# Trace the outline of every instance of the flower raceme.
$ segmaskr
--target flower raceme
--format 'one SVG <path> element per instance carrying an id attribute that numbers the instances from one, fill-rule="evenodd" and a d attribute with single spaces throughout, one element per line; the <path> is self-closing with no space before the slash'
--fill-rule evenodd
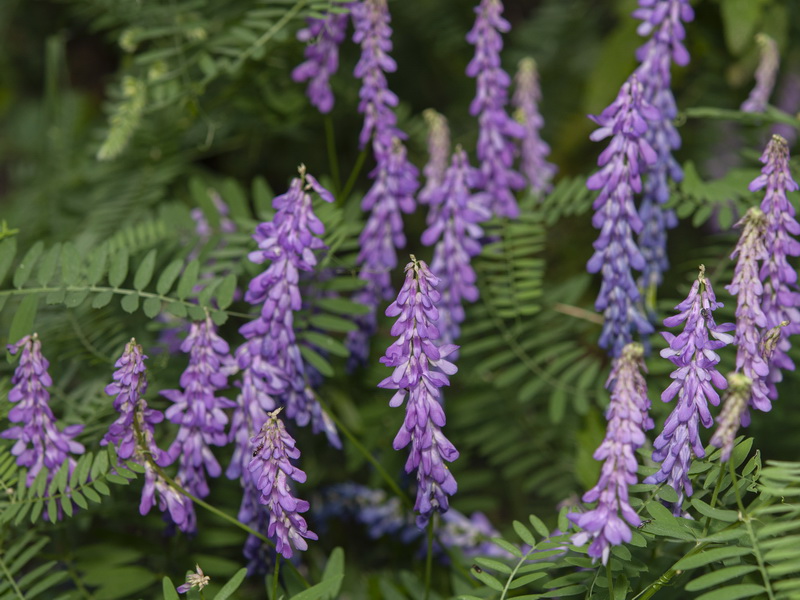
<path id="1" fill-rule="evenodd" d="M 391 399 L 390 406 L 399 407 L 407 397 L 405 420 L 393 443 L 393 449 L 398 450 L 412 444 L 405 469 L 408 474 L 417 469 L 417 492 L 415 510 L 420 511 L 417 520 L 418 527 L 424 527 L 434 511 L 445 512 L 449 509 L 449 497 L 457 491 L 456 482 L 445 462 L 453 462 L 459 453 L 441 431 L 446 421 L 444 411 L 439 401 L 441 387 L 450 384 L 447 375 L 453 375 L 458 369 L 445 358 L 458 348 L 454 344 L 435 345 L 440 335 L 436 323 L 439 318 L 437 306 L 441 296 L 436 289 L 440 279 L 433 275 L 424 261 L 419 261 L 412 255 L 405 269 L 406 278 L 397 298 L 386 310 L 386 316 L 397 317 L 390 334 L 398 337 L 379 361 L 394 369 L 393 373 L 378 384 L 382 388 L 398 390 Z"/>
<path id="2" fill-rule="evenodd" d="M 645 479 L 644 483 L 655 484 L 666 482 L 679 494 L 673 510 L 676 516 L 681 514 L 681 505 L 685 496 L 691 496 L 693 491 L 688 475 L 693 455 L 699 458 L 706 456 L 699 434 L 699 424 L 709 429 L 714 421 L 707 404 L 718 406 L 720 402 L 719 394 L 714 388 L 725 389 L 728 381 L 715 369 L 721 358 L 715 351 L 734 341 L 728 332 L 735 328 L 731 323 L 716 325 L 712 312 L 723 305 L 716 300 L 711 284 L 705 276 L 705 268 L 701 265 L 698 277 L 685 300 L 676 306 L 679 314 L 664 319 L 664 326 L 672 328 L 684 322 L 684 331 L 677 336 L 668 332 L 661 333 L 670 345 L 661 352 L 661 356 L 673 362 L 677 368 L 671 375 L 673 381 L 661 395 L 662 402 L 668 402 L 677 396 L 677 405 L 665 422 L 664 427 L 654 443 L 653 461 L 661 464 L 659 470 Z"/>

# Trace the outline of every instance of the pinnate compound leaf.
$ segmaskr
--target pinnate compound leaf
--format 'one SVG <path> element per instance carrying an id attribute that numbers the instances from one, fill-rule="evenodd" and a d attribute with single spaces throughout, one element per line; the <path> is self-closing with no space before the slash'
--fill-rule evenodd
<path id="1" fill-rule="evenodd" d="M 105 270 L 108 256 L 108 248 L 106 244 L 103 244 L 90 254 L 89 265 L 87 271 L 87 280 L 89 285 L 95 285 L 99 283 Z"/>
<path id="2" fill-rule="evenodd" d="M 37 281 L 43 286 L 47 286 L 54 276 L 59 257 L 61 250 L 61 243 L 57 243 L 49 249 L 39 263 L 39 266 L 37 274 Z"/>
<path id="3" fill-rule="evenodd" d="M 752 553 L 752 549 L 733 546 L 728 547 L 722 547 L 709 549 L 694 555 L 684 557 L 675 564 L 674 568 L 680 570 L 688 570 L 726 559 L 748 555 Z"/>
<path id="4" fill-rule="evenodd" d="M 720 569 L 703 575 L 686 583 L 685 589 L 689 591 L 697 591 L 705 589 L 712 586 L 717 586 L 730 580 L 739 577 L 756 570 L 758 567 L 754 565 L 740 565 Z"/>
<path id="5" fill-rule="evenodd" d="M 144 289 L 150 282 L 152 278 L 154 270 L 156 257 L 156 252 L 153 248 L 144 258 L 138 268 L 134 276 L 134 288 L 140 291 Z"/>
<path id="6" fill-rule="evenodd" d="M 183 300 L 190 294 L 197 282 L 199 271 L 199 262 L 195 259 L 188 264 L 182 274 L 178 283 L 176 293 L 179 299 Z"/>
<path id="7" fill-rule="evenodd" d="M 161 295 L 165 295 L 169 292 L 183 267 L 183 261 L 180 259 L 176 259 L 169 263 L 164 269 L 158 279 L 156 286 L 157 293 Z"/>
<path id="8" fill-rule="evenodd" d="M 747 583 L 749 584 L 741 584 L 717 589 L 699 596 L 696 600 L 739 600 L 745 598 L 749 598 L 763 593 L 766 589 L 761 585 Z"/>
<path id="9" fill-rule="evenodd" d="M 470 572 L 474 577 L 495 591 L 503 591 L 503 585 L 496 578 L 479 568 L 473 565 Z"/>
<path id="10" fill-rule="evenodd" d="M 246 576 L 247 572 L 247 568 L 242 568 L 228 581 L 225 584 L 214 597 L 214 600 L 227 600 L 240 586 Z"/>
<path id="11" fill-rule="evenodd" d="M 112 258 L 108 276 L 108 282 L 111 287 L 118 288 L 124 281 L 127 275 L 128 271 L 129 256 L 127 251 L 123 246 L 117 250 Z"/>
<path id="12" fill-rule="evenodd" d="M 17 244 L 16 238 L 12 237 L 0 241 L 0 285 L 6 276 L 16 254 Z"/>
<path id="13" fill-rule="evenodd" d="M 39 240 L 27 251 L 22 260 L 18 265 L 14 273 L 13 282 L 14 287 L 21 289 L 28 280 L 42 253 L 44 248 L 44 242 Z"/>
<path id="14" fill-rule="evenodd" d="M 8 339 L 10 343 L 15 343 L 23 337 L 32 333 L 35 319 L 38 308 L 38 295 L 25 296 L 20 304 L 11 322 Z"/>

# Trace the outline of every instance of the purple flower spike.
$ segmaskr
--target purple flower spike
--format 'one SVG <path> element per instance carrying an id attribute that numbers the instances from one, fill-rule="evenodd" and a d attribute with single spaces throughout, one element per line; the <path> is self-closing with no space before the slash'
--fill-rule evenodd
<path id="1" fill-rule="evenodd" d="M 751 393 L 748 404 L 758 410 L 769 411 L 771 407 L 767 382 L 769 368 L 759 349 L 762 333 L 766 327 L 766 318 L 761 307 L 764 288 L 759 277 L 759 263 L 767 259 L 765 244 L 766 221 L 764 213 L 756 207 L 751 207 L 736 227 L 742 227 L 742 234 L 731 258 L 738 256 L 732 283 L 726 288 L 731 294 L 737 296 L 735 343 L 737 347 L 736 364 L 736 373 L 740 372 L 750 380 L 748 389 Z M 746 427 L 749 423 L 749 418 L 746 401 L 744 410 L 741 415 L 741 424 Z"/>
<path id="2" fill-rule="evenodd" d="M 587 179 L 587 188 L 600 191 L 593 205 L 595 212 L 592 221 L 594 227 L 600 229 L 600 235 L 594 243 L 595 252 L 587 264 L 587 270 L 591 273 L 602 272 L 601 289 L 595 304 L 596 310 L 604 313 L 605 319 L 599 345 L 608 349 L 612 356 L 618 356 L 624 346 L 632 341 L 635 333 L 645 336 L 654 330 L 640 309 L 640 294 L 633 277 L 632 269 L 642 270 L 645 266 L 644 258 L 632 235 L 641 232 L 643 225 L 636 211 L 633 200 L 634 194 L 642 191 L 641 172 L 646 166 L 654 163 L 657 157 L 644 135 L 647 130 L 647 120 L 657 119 L 660 113 L 644 99 L 642 86 L 634 75 L 623 84 L 615 101 L 598 116 L 592 118 L 600 126 L 589 138 L 596 142 L 611 136 L 610 145 L 599 155 L 598 162 L 601 169 Z"/>
<path id="3" fill-rule="evenodd" d="M 308 81 L 307 94 L 312 105 L 316 107 L 321 113 L 328 113 L 332 110 L 334 103 L 334 97 L 329 84 L 330 77 L 335 74 L 338 69 L 339 59 L 339 46 L 345 38 L 349 14 L 331 12 L 324 19 L 312 18 L 307 18 L 307 27 L 298 32 L 297 37 L 299 41 L 308 43 L 304 53 L 306 60 L 295 68 L 292 72 L 291 77 L 296 82 Z M 338 2 L 339 6 L 346 6 L 346 3 Z"/>
<path id="4" fill-rule="evenodd" d="M 795 366 L 787 354 L 791 346 L 788 336 L 800 332 L 800 295 L 797 291 L 797 273 L 788 261 L 788 257 L 800 256 L 800 244 L 794 236 L 800 235 L 800 226 L 794 217 L 795 210 L 786 193 L 798 190 L 798 184 L 793 180 L 788 166 L 789 152 L 786 140 L 774 134 L 760 159 L 764 164 L 762 174 L 750 184 L 749 189 L 754 192 L 766 188 L 765 196 L 761 204 L 761 209 L 766 217 L 766 247 L 767 259 L 761 267 L 760 276 L 764 289 L 762 308 L 766 318 L 768 328 L 776 327 L 784 321 L 790 322 L 787 326 L 780 329 L 780 339 L 769 363 L 769 396 L 773 401 L 777 396 L 776 383 L 782 379 L 782 370 L 794 370 Z"/>
<path id="5" fill-rule="evenodd" d="M 641 63 L 634 73 L 642 84 L 645 100 L 661 113 L 659 117 L 649 123 L 645 138 L 656 153 L 656 160 L 647 167 L 640 213 L 644 225 L 638 239 L 645 264 L 641 279 L 641 287 L 658 286 L 662 280 L 662 275 L 669 267 L 666 251 L 666 230 L 677 226 L 677 218 L 673 211 L 662 208 L 669 198 L 668 180 L 678 182 L 683 179 L 682 169 L 672 156 L 672 152 L 681 146 L 681 138 L 673 124 L 677 113 L 675 99 L 671 90 L 671 61 L 682 67 L 689 63 L 689 55 L 683 43 L 685 36 L 684 23 L 693 20 L 694 14 L 688 0 L 639 0 L 639 8 L 632 14 L 643 21 L 639 24 L 638 33 L 651 38 L 637 50 L 637 58 Z"/>
<path id="6" fill-rule="evenodd" d="M 8 394 L 8 401 L 15 404 L 8 413 L 9 422 L 21 424 L 0 433 L 2 439 L 17 440 L 11 449 L 18 466 L 28 468 L 26 486 L 31 486 L 43 467 L 48 471 L 48 482 L 54 477 L 65 461 L 69 461 L 70 473 L 76 462 L 70 455 L 84 453 L 84 446 L 72 439 L 81 433 L 84 425 L 70 425 L 61 430 L 57 427 L 55 418 L 49 406 L 50 395 L 47 389 L 53 383 L 48 371 L 49 363 L 43 356 L 38 335 L 34 333 L 20 339 L 17 343 L 8 345 L 7 349 L 13 356 L 21 352 L 20 359 L 11 380 L 12 388 Z"/>
<path id="7" fill-rule="evenodd" d="M 558 168 L 546 160 L 550 152 L 550 146 L 541 139 L 540 132 L 544 122 L 538 107 L 541 97 L 538 74 L 535 60 L 531 58 L 524 58 L 519 63 L 515 81 L 516 88 L 512 100 L 512 105 L 516 108 L 515 115 L 516 120 L 521 123 L 524 129 L 520 150 L 521 158 L 521 169 L 528 181 L 529 187 L 533 193 L 539 195 L 548 192 L 552 189 L 551 181 Z"/>
<path id="8" fill-rule="evenodd" d="M 513 218 L 518 217 L 519 211 L 513 191 L 522 189 L 526 183 L 524 177 L 512 168 L 516 151 L 514 140 L 525 137 L 525 129 L 505 112 L 508 99 L 508 89 L 511 79 L 501 66 L 500 55 L 503 45 L 501 34 L 510 31 L 510 23 L 502 17 L 503 7 L 501 0 L 482 0 L 475 10 L 477 17 L 473 28 L 467 35 L 467 41 L 475 47 L 475 55 L 466 68 L 466 74 L 476 79 L 477 93 L 470 106 L 470 114 L 479 119 L 479 134 L 477 146 L 477 156 L 481 164 L 481 188 L 487 192 L 493 214 Z"/>
<path id="9" fill-rule="evenodd" d="M 741 111 L 752 113 L 761 113 L 765 112 L 768 102 L 774 88 L 780 61 L 780 56 L 777 44 L 774 39 L 764 33 L 760 33 L 755 37 L 760 49 L 760 60 L 755 74 L 756 84 L 745 101 L 741 105 Z"/>
<path id="10" fill-rule="evenodd" d="M 430 194 L 431 211 L 434 216 L 433 220 L 429 219 L 429 226 L 423 234 L 421 240 L 424 245 L 436 245 L 431 269 L 442 275 L 442 298 L 437 325 L 440 332 L 441 344 L 449 344 L 455 341 L 460 333 L 460 324 L 465 318 L 463 301 L 476 302 L 479 294 L 476 284 L 476 275 L 470 263 L 472 257 L 476 256 L 481 250 L 480 240 L 484 230 L 477 224 L 490 218 L 490 212 L 482 199 L 483 194 L 475 194 L 471 192 L 480 176 L 478 170 L 470 166 L 466 152 L 458 146 L 441 185 Z M 456 359 L 457 351 L 453 351 L 452 359 Z"/>
<path id="11" fill-rule="evenodd" d="M 421 204 L 430 204 L 430 197 L 443 182 L 448 165 L 451 144 L 449 127 L 446 119 L 443 115 L 432 109 L 427 109 L 422 113 L 428 126 L 428 146 L 429 160 L 423 170 L 426 180 L 424 187 L 419 192 L 418 199 Z"/>
<path id="12" fill-rule="evenodd" d="M 178 435 L 159 462 L 162 467 L 171 464 L 176 460 L 180 460 L 176 480 L 192 495 L 202 498 L 209 494 L 207 476 L 218 477 L 222 470 L 211 450 L 211 446 L 224 446 L 227 441 L 225 428 L 229 420 L 223 409 L 234 407 L 236 403 L 217 395 L 217 391 L 227 387 L 227 379 L 236 369 L 229 352 L 228 344 L 216 334 L 216 328 L 207 316 L 204 321 L 193 323 L 181 349 L 189 355 L 189 365 L 182 375 L 180 381 L 181 389 L 162 390 L 161 394 L 174 403 L 166 412 L 166 417 L 172 422 L 180 426 Z M 196 527 L 193 522 L 189 531 L 194 531 Z"/>
<path id="13" fill-rule="evenodd" d="M 749 399 L 752 395 L 752 380 L 744 374 L 736 372 L 728 375 L 728 389 L 725 395 L 723 407 L 717 420 L 718 425 L 710 441 L 711 445 L 722 449 L 721 456 L 721 461 L 726 462 L 730 457 L 733 447 L 737 431 L 746 419 Z"/>
<path id="14" fill-rule="evenodd" d="M 283 409 L 279 408 L 269 414 L 266 422 L 258 434 L 250 440 L 256 447 L 248 467 L 251 479 L 255 484 L 259 493 L 259 502 L 268 507 L 269 515 L 268 536 L 276 541 L 276 551 L 288 559 L 292 557 L 293 549 L 305 551 L 308 547 L 306 539 L 317 540 L 317 535 L 308 529 L 305 519 L 299 514 L 309 510 L 309 503 L 293 497 L 287 477 L 301 484 L 306 481 L 306 473 L 291 464 L 290 459 L 295 460 L 299 458 L 300 452 L 296 447 L 296 442 L 286 430 L 282 421 L 278 417 L 278 413 Z"/>
<path id="15" fill-rule="evenodd" d="M 637 460 L 634 452 L 645 443 L 645 432 L 654 426 L 649 414 L 650 403 L 647 394 L 646 382 L 641 372 L 646 371 L 643 359 L 644 352 L 641 343 L 630 343 L 624 347 L 620 356 L 613 361 L 613 366 L 606 385 L 612 395 L 606 417 L 608 421 L 606 437 L 594 454 L 595 460 L 605 460 L 598 483 L 583 495 L 583 502 L 599 502 L 595 508 L 583 513 L 572 513 L 567 517 L 584 531 L 573 536 L 573 544 L 582 545 L 592 540 L 587 553 L 595 559 L 600 558 L 603 564 L 607 563 L 611 546 L 629 542 L 632 536 L 628 525 L 637 526 L 642 522 L 629 503 L 628 487 L 637 483 Z"/>
<path id="16" fill-rule="evenodd" d="M 694 283 L 687 299 L 675 307 L 679 314 L 665 319 L 664 325 L 671 328 L 685 322 L 683 333 L 676 336 L 668 332 L 661 333 L 670 345 L 661 352 L 661 356 L 673 362 L 677 368 L 671 375 L 673 381 L 661 395 L 662 401 L 667 402 L 678 396 L 677 406 L 666 420 L 662 431 L 654 442 L 653 460 L 661 464 L 659 471 L 643 480 L 650 485 L 666 481 L 680 496 L 674 507 L 674 515 L 680 515 L 682 500 L 693 492 L 688 473 L 693 454 L 700 459 L 706 455 L 699 434 L 699 423 L 708 429 L 714 422 L 707 403 L 719 406 L 720 397 L 712 385 L 719 389 L 727 388 L 727 381 L 715 368 L 720 359 L 716 351 L 734 340 L 727 332 L 735 328 L 731 323 L 716 325 L 712 312 L 723 305 L 716 301 L 710 282 L 705 278 L 705 268 L 701 265 L 698 278 Z"/>
<path id="17" fill-rule="evenodd" d="M 435 510 L 444 513 L 449 509 L 449 497 L 457 491 L 456 482 L 445 462 L 453 462 L 459 453 L 441 431 L 447 420 L 439 400 L 441 387 L 450 384 L 447 375 L 453 375 L 458 369 L 445 358 L 458 348 L 450 343 L 437 348 L 439 332 L 435 324 L 439 318 L 437 307 L 441 295 L 435 290 L 440 280 L 432 274 L 425 262 L 419 261 L 412 255 L 412 261 L 405 266 L 406 280 L 397 298 L 385 311 L 388 317 L 399 317 L 391 329 L 391 334 L 399 337 L 387 350 L 380 362 L 395 369 L 393 374 L 377 384 L 381 388 L 398 390 L 391 399 L 390 406 L 399 407 L 408 396 L 405 420 L 393 443 L 394 450 L 399 450 L 411 443 L 411 450 L 404 469 L 410 474 L 416 468 L 418 485 L 415 508 L 419 513 L 416 524 L 423 529 Z"/>

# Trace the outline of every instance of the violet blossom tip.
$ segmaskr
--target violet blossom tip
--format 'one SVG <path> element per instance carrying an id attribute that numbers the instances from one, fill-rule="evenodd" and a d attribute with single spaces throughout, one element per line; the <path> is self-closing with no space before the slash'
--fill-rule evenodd
<path id="1" fill-rule="evenodd" d="M 755 74 L 756 84 L 747 98 L 740 107 L 743 112 L 756 113 L 761 113 L 765 112 L 776 81 L 780 60 L 780 55 L 777 43 L 773 38 L 763 33 L 758 33 L 755 38 L 760 50 L 760 57 L 758 66 Z"/>

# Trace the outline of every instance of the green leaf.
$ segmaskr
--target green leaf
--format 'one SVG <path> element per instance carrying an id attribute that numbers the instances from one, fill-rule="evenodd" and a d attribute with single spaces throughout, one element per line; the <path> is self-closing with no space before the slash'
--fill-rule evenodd
<path id="1" fill-rule="evenodd" d="M 176 292 L 177 296 L 182 300 L 186 298 L 192 291 L 197 282 L 199 271 L 199 263 L 197 259 L 195 259 L 188 264 L 185 269 L 179 280 Z"/>
<path id="2" fill-rule="evenodd" d="M 113 297 L 113 292 L 109 291 L 105 291 L 107 292 L 102 292 L 95 296 L 92 302 L 92 307 L 96 309 L 101 308 L 105 306 L 110 302 Z"/>
<path id="3" fill-rule="evenodd" d="M 698 591 L 713 586 L 717 586 L 732 579 L 739 577 L 756 570 L 759 567 L 752 565 L 739 565 L 720 569 L 701 576 L 687 583 L 685 589 L 689 591 Z"/>
<path id="4" fill-rule="evenodd" d="M 367 314 L 370 310 L 370 308 L 360 303 L 344 298 L 320 298 L 314 301 L 314 305 L 326 311 L 346 315 L 360 315 Z"/>
<path id="5" fill-rule="evenodd" d="M 45 288 L 53 278 L 61 250 L 61 243 L 57 243 L 49 249 L 39 264 L 37 275 L 38 282 Z"/>
<path id="6" fill-rule="evenodd" d="M 330 597 L 334 590 L 339 590 L 343 579 L 343 575 L 338 575 L 328 579 L 324 580 L 317 584 L 291 597 L 291 600 L 322 600 Z"/>
<path id="7" fill-rule="evenodd" d="M 755 596 L 764 592 L 765 588 L 763 586 L 755 584 L 740 584 L 718 589 L 700 596 L 695 600 L 738 600 Z"/>
<path id="8" fill-rule="evenodd" d="M 102 503 L 102 499 L 100 495 L 92 488 L 87 486 L 81 490 L 88 499 L 96 503 Z"/>
<path id="9" fill-rule="evenodd" d="M 169 292 L 183 267 L 183 259 L 176 259 L 169 263 L 164 269 L 159 277 L 156 286 L 157 293 L 161 295 L 165 295 Z"/>
<path id="10" fill-rule="evenodd" d="M 88 503 L 84 495 L 77 491 L 73 490 L 70 496 L 75 503 L 82 509 L 88 509 Z"/>
<path id="11" fill-rule="evenodd" d="M 347 347 L 339 340 L 315 331 L 307 330 L 301 333 L 298 337 L 303 340 L 325 351 L 338 356 L 347 357 L 349 354 Z"/>
<path id="12" fill-rule="evenodd" d="M 129 258 L 127 250 L 123 247 L 116 251 L 112 258 L 108 276 L 108 282 L 111 287 L 118 288 L 124 281 L 127 275 Z"/>
<path id="13" fill-rule="evenodd" d="M 139 304 L 139 298 L 138 294 L 130 294 L 123 296 L 120 303 L 122 308 L 126 312 L 131 313 L 135 312 L 138 308 Z"/>
<path id="14" fill-rule="evenodd" d="M 156 255 L 156 249 L 151 249 L 142 261 L 134 276 L 134 282 L 133 284 L 135 289 L 141 291 L 149 284 L 152 278 L 155 265 Z"/>
<path id="15" fill-rule="evenodd" d="M 173 302 L 168 304 L 167 305 L 167 311 L 177 317 L 182 318 L 187 318 L 188 312 L 186 305 L 180 302 Z"/>
<path id="16" fill-rule="evenodd" d="M 479 566 L 485 569 L 489 569 L 507 575 L 512 573 L 511 567 L 504 563 L 498 560 L 480 557 L 474 559 Z"/>
<path id="17" fill-rule="evenodd" d="M 101 279 L 106 267 L 108 252 L 108 248 L 106 244 L 103 244 L 91 253 L 89 260 L 89 265 L 87 271 L 87 280 L 89 285 L 97 285 Z"/>
<path id="18" fill-rule="evenodd" d="M 348 332 L 357 330 L 357 326 L 353 321 L 327 314 L 317 314 L 309 316 L 309 322 L 312 326 L 326 331 L 339 332 Z"/>
<path id="19" fill-rule="evenodd" d="M 220 186 L 222 196 L 229 207 L 231 216 L 235 219 L 250 219 L 251 215 L 245 193 L 238 181 L 233 178 L 226 178 Z"/>
<path id="20" fill-rule="evenodd" d="M 10 326 L 8 338 L 10 343 L 15 343 L 25 336 L 33 333 L 34 323 L 38 308 L 38 295 L 30 295 L 24 297 L 12 319 Z"/>
<path id="21" fill-rule="evenodd" d="M 272 201 L 274 194 L 266 180 L 261 176 L 254 178 L 252 185 L 252 191 L 254 206 L 256 213 L 260 218 L 272 215 Z"/>
<path id="22" fill-rule="evenodd" d="M 720 8 L 726 45 L 733 55 L 738 56 L 753 42 L 753 38 L 761 19 L 761 15 L 764 5 L 760 2 L 754 2 L 750 0 L 726 0 L 720 3 Z"/>
<path id="23" fill-rule="evenodd" d="M 189 182 L 190 195 L 200 208 L 203 214 L 206 218 L 211 228 L 215 230 L 219 229 L 220 225 L 220 214 L 210 196 L 210 187 L 199 177 L 193 175 Z"/>
<path id="24" fill-rule="evenodd" d="M 470 573 L 476 578 L 487 586 L 494 590 L 499 592 L 503 590 L 503 585 L 495 578 L 478 567 L 474 566 L 470 569 Z"/>
<path id="25" fill-rule="evenodd" d="M 89 290 L 82 290 L 80 291 L 73 291 L 67 292 L 63 302 L 67 308 L 74 308 L 82 304 L 89 294 Z"/>
<path id="26" fill-rule="evenodd" d="M 17 248 L 17 242 L 15 237 L 7 238 L 0 241 L 0 283 L 1 285 L 15 257 Z"/>
<path id="27" fill-rule="evenodd" d="M 739 521 L 738 511 L 721 509 L 712 507 L 702 500 L 696 498 L 691 500 L 691 504 L 703 515 L 712 519 L 731 523 Z"/>
<path id="28" fill-rule="evenodd" d="M 44 243 L 40 239 L 27 251 L 14 273 L 12 282 L 14 287 L 19 289 L 23 287 L 31 275 L 36 264 L 44 249 Z"/>
<path id="29" fill-rule="evenodd" d="M 78 283 L 80 273 L 81 259 L 73 243 L 67 241 L 63 246 L 61 254 L 61 261 L 62 279 L 65 285 L 73 285 Z"/>
<path id="30" fill-rule="evenodd" d="M 229 307 L 233 300 L 236 288 L 237 279 L 234 273 L 229 273 L 222 281 L 216 291 L 216 301 L 219 308 L 224 310 Z"/>
<path id="31" fill-rule="evenodd" d="M 535 538 L 531 532 L 520 522 L 514 519 L 513 523 L 513 527 L 518 536 L 522 539 L 523 542 L 531 546 L 535 546 L 536 542 Z"/>
<path id="32" fill-rule="evenodd" d="M 101 475 L 105 474 L 108 468 L 109 461 L 108 460 L 108 456 L 106 452 L 100 452 L 95 458 L 90 471 L 90 478 L 96 482 Z"/>
<path id="33" fill-rule="evenodd" d="M 708 549 L 693 555 L 684 557 L 675 564 L 674 569 L 679 570 L 689 570 L 715 562 L 721 561 L 726 559 L 748 555 L 752 553 L 752 549 L 733 546 L 723 547 Z"/>
<path id="34" fill-rule="evenodd" d="M 324 377 L 334 377 L 334 370 L 328 361 L 315 351 L 307 346 L 301 344 L 300 349 L 300 353 L 307 362 L 318 370 Z"/>
<path id="35" fill-rule="evenodd" d="M 165 575 L 162 580 L 162 592 L 165 600 L 181 600 L 177 592 L 176 588 L 170 578 Z"/>
<path id="36" fill-rule="evenodd" d="M 340 547 L 336 547 L 331 553 L 329 557 L 322 575 L 322 581 L 337 578 L 341 584 L 341 581 L 344 576 L 345 560 L 344 550 Z M 333 600 L 339 592 L 340 588 L 340 585 L 330 591 L 329 599 Z"/>
<path id="37" fill-rule="evenodd" d="M 144 300 L 143 305 L 143 310 L 146 316 L 151 319 L 158 315 L 161 311 L 161 300 L 153 297 L 149 297 Z"/>

